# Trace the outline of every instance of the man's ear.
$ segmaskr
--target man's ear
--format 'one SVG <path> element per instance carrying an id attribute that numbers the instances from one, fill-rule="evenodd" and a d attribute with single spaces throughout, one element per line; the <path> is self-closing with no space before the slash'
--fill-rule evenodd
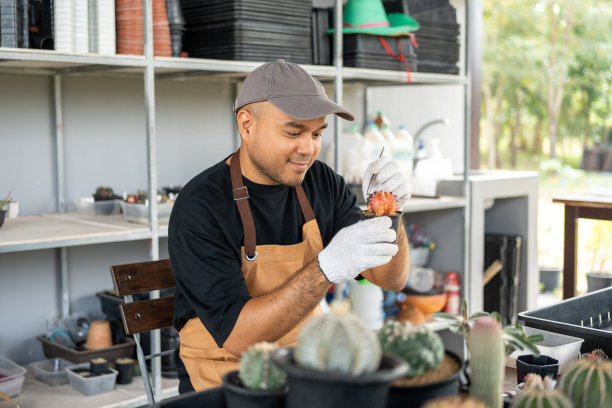
<path id="1" fill-rule="evenodd" d="M 247 141 L 250 140 L 254 130 L 255 121 L 255 117 L 246 109 L 240 109 L 237 113 L 236 117 L 238 130 L 243 140 Z"/>

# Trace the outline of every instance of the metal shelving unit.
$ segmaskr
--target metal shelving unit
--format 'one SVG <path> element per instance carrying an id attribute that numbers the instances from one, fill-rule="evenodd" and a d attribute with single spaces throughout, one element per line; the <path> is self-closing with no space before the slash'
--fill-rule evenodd
<path id="1" fill-rule="evenodd" d="M 60 252 L 62 315 L 69 315 L 69 292 L 66 247 L 140 240 L 149 241 L 149 258 L 156 261 L 159 257 L 159 239 L 167 236 L 167 225 L 158 225 L 156 204 L 153 199 L 149 209 L 149 226 L 125 222 L 121 216 L 86 216 L 73 213 L 64 213 L 65 203 L 62 102 L 62 78 L 67 75 L 101 75 L 142 77 L 144 84 L 144 101 L 146 128 L 147 177 L 149 196 L 154 196 L 158 189 L 157 180 L 155 106 L 155 80 L 175 80 L 222 79 L 231 84 L 237 84 L 261 63 L 193 58 L 153 57 L 152 9 L 151 0 L 143 0 L 145 15 L 145 56 L 76 54 L 42 50 L 0 48 L 0 74 L 21 74 L 46 75 L 54 77 L 55 142 L 57 149 L 57 207 L 60 213 L 21 217 L 7 222 L 0 237 L 0 254 L 54 248 Z M 412 199 L 403 210 L 408 213 L 462 208 L 464 216 L 464 273 L 469 272 L 470 213 L 469 184 L 467 180 L 469 161 L 470 73 L 466 68 L 461 76 L 412 72 L 411 78 L 413 84 L 458 84 L 465 87 L 464 174 L 463 197 L 443 197 L 435 199 Z M 303 65 L 308 72 L 322 81 L 334 83 L 334 99 L 342 105 L 344 83 L 360 83 L 371 85 L 406 84 L 406 73 L 390 71 L 343 67 L 342 52 L 335 54 L 333 66 Z M 152 367 L 154 388 L 159 398 L 161 388 L 161 369 L 159 357 Z M 339 118 L 334 116 L 336 162 L 339 166 L 340 135 L 341 127 Z M 336 0 L 336 27 L 342 26 L 342 0 Z M 160 336 L 158 332 L 152 335 L 152 353 L 160 350 Z M 342 30 L 335 30 L 335 50 L 342 50 Z M 466 22 L 469 4 L 466 0 Z"/>

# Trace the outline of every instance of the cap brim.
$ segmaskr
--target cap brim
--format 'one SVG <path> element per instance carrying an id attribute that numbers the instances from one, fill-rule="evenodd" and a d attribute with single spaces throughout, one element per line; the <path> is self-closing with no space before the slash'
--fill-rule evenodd
<path id="1" fill-rule="evenodd" d="M 309 120 L 324 117 L 330 114 L 335 114 L 344 119 L 350 121 L 354 121 L 355 117 L 349 112 L 326 97 L 311 95 L 303 96 L 282 96 L 268 99 L 269 102 L 288 115 L 296 119 L 303 120 Z"/>

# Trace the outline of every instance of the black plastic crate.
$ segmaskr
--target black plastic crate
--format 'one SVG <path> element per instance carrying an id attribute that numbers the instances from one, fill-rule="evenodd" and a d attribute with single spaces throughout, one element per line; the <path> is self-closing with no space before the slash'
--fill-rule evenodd
<path id="1" fill-rule="evenodd" d="M 553 305 L 519 313 L 519 318 L 526 326 L 581 338 L 585 341 L 581 347 L 581 352 L 589 352 L 596 348 L 602 348 L 607 355 L 612 355 L 612 286 L 587 294 L 567 299 Z"/>

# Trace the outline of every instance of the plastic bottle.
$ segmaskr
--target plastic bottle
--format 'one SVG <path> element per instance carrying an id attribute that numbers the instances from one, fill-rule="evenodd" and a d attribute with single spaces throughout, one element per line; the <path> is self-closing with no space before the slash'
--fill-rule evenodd
<path id="1" fill-rule="evenodd" d="M 402 125 L 399 129 L 392 144 L 392 157 L 400 166 L 400 171 L 408 177 L 412 176 L 413 168 L 413 143 L 414 143 L 412 135 L 407 131 L 406 127 Z"/>
<path id="2" fill-rule="evenodd" d="M 369 152 L 369 149 L 364 142 L 364 137 L 360 134 L 358 125 L 352 125 L 347 135 L 342 140 L 342 174 L 348 183 L 353 183 L 361 181 L 367 165 L 367 161 L 365 159 Z"/>
<path id="3" fill-rule="evenodd" d="M 368 121 L 364 133 L 364 139 L 369 142 L 369 152 L 367 160 L 368 163 L 378 159 L 382 148 L 385 147 L 385 154 L 389 155 L 390 149 L 390 145 L 388 144 L 376 125 L 373 121 Z"/>
<path id="4" fill-rule="evenodd" d="M 460 296 L 460 285 L 458 273 L 455 271 L 449 271 L 446 275 L 445 280 L 444 287 L 447 297 L 447 302 L 444 311 L 448 313 L 455 314 L 460 314 L 460 305 L 461 301 Z"/>
<path id="5" fill-rule="evenodd" d="M 381 110 L 379 110 L 378 112 L 377 110 L 377 115 L 374 121 L 375 124 L 377 125 L 378 129 L 382 129 L 385 126 L 391 127 L 391 123 L 389 119 L 385 116 Z"/>
<path id="6" fill-rule="evenodd" d="M 380 131 L 386 141 L 391 145 L 395 139 L 396 138 L 392 131 L 390 127 L 384 124 Z"/>
<path id="7" fill-rule="evenodd" d="M 378 330 L 383 326 L 384 318 L 383 302 L 384 298 L 383 290 L 379 287 L 364 279 L 359 281 L 350 281 L 349 286 L 349 297 L 352 312 L 361 317 L 368 325 L 373 330 Z"/>

